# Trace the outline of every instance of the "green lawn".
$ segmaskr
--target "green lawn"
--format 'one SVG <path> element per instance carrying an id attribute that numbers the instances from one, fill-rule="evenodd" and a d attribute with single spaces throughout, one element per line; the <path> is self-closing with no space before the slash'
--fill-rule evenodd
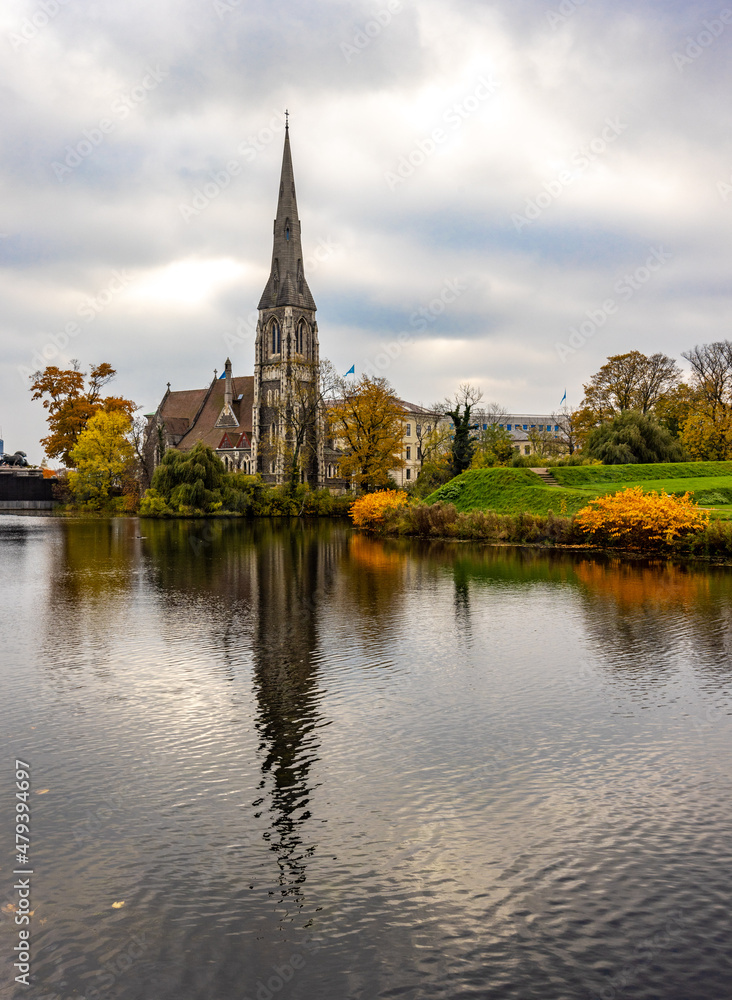
<path id="1" fill-rule="evenodd" d="M 549 487 L 529 469 L 497 468 L 470 470 L 452 480 L 427 497 L 426 502 L 453 503 L 459 511 L 481 509 L 513 514 L 524 512 L 546 515 L 551 509 L 556 515 L 576 513 L 594 497 L 640 485 L 645 489 L 676 494 L 691 493 L 696 503 L 713 508 L 713 516 L 725 519 L 732 518 L 732 461 L 642 465 L 557 467 L 550 470 L 561 487 Z"/>
<path id="2" fill-rule="evenodd" d="M 633 484 L 648 480 L 661 481 L 673 479 L 732 477 L 732 462 L 682 462 L 676 463 L 635 464 L 625 465 L 562 466 L 550 469 L 554 477 L 563 487 L 576 488 L 603 483 L 624 483 Z"/>
<path id="3" fill-rule="evenodd" d="M 593 496 L 615 492 L 633 486 L 641 485 L 643 489 L 680 495 L 686 492 L 691 493 L 695 501 L 703 505 L 732 504 L 732 474 L 727 476 L 662 479 L 646 479 L 608 483 L 599 483 L 575 488 L 580 491 Z"/>

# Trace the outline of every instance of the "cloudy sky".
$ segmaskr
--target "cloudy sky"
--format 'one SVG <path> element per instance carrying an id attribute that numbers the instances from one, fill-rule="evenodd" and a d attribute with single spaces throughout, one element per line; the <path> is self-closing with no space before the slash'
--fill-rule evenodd
<path id="1" fill-rule="evenodd" d="M 118 371 L 115 388 L 148 412 L 156 406 L 169 380 L 175 390 L 203 385 L 230 354 L 235 374 L 250 374 L 253 366 L 253 314 L 267 277 L 284 131 L 284 108 L 288 108 L 308 281 L 317 303 L 321 350 L 340 369 L 380 370 L 404 398 L 429 404 L 469 380 L 507 409 L 551 413 L 566 389 L 569 403 L 580 403 L 583 385 L 609 354 L 636 349 L 678 355 L 693 344 L 729 337 L 732 202 L 731 89 L 732 7 L 667 0 L 496 0 L 318 0 L 5 0 L 0 9 L 2 101 L 0 252 L 0 422 L 7 451 L 22 449 L 39 462 L 45 411 L 29 398 L 27 374 L 45 364 L 110 362 Z"/>

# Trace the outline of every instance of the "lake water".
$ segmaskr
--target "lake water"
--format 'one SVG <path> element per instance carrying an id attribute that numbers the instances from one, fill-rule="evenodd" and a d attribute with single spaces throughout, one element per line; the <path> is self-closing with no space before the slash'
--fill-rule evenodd
<path id="1" fill-rule="evenodd" d="M 373 540 L 340 523 L 88 521 L 6 515 L 0 519 L 0 595 L 3 757 L 1 763 L 2 997 L 174 1000 L 350 1000 L 451 998 L 709 1000 L 731 997 L 732 729 L 732 571 L 467 545 Z M 32 987 L 14 986 L 13 829 L 15 757 L 31 764 Z"/>

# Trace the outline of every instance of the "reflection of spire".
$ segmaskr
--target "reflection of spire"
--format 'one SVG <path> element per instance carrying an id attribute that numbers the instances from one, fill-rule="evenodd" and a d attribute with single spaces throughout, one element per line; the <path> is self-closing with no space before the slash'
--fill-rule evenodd
<path id="1" fill-rule="evenodd" d="M 319 747 L 312 735 L 319 723 L 318 703 L 320 694 L 314 658 L 319 645 L 317 615 L 322 583 L 323 540 L 316 538 L 311 530 L 303 533 L 298 525 L 289 536 L 281 533 L 276 544 L 260 545 L 257 557 L 257 592 L 254 599 L 254 678 L 259 710 L 255 725 L 261 737 L 260 750 L 263 755 L 261 789 L 268 789 L 271 819 L 270 829 L 266 835 L 280 867 L 279 881 L 282 894 L 299 896 L 306 877 L 306 859 L 314 852 L 314 845 L 306 847 L 303 838 L 303 825 L 310 816 L 309 803 L 313 787 L 310 772 Z M 253 805 L 261 805 L 267 797 L 264 793 Z"/>

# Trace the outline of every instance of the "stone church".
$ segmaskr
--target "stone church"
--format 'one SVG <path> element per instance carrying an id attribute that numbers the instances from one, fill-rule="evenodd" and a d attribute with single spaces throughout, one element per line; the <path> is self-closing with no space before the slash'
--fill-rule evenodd
<path id="1" fill-rule="evenodd" d="M 295 462 L 299 480 L 318 486 L 343 487 L 337 465 L 340 454 L 326 443 L 325 411 L 319 396 L 319 350 L 316 306 L 305 276 L 288 125 L 286 125 L 270 274 L 259 303 L 253 375 L 234 376 L 231 361 L 227 358 L 223 375 L 215 375 L 209 386 L 190 390 L 171 390 L 170 385 L 155 413 L 148 415 L 146 446 L 149 468 L 155 468 L 168 448 L 190 450 L 198 441 L 212 447 L 229 469 L 261 474 L 264 480 L 271 483 L 287 482 Z"/>

